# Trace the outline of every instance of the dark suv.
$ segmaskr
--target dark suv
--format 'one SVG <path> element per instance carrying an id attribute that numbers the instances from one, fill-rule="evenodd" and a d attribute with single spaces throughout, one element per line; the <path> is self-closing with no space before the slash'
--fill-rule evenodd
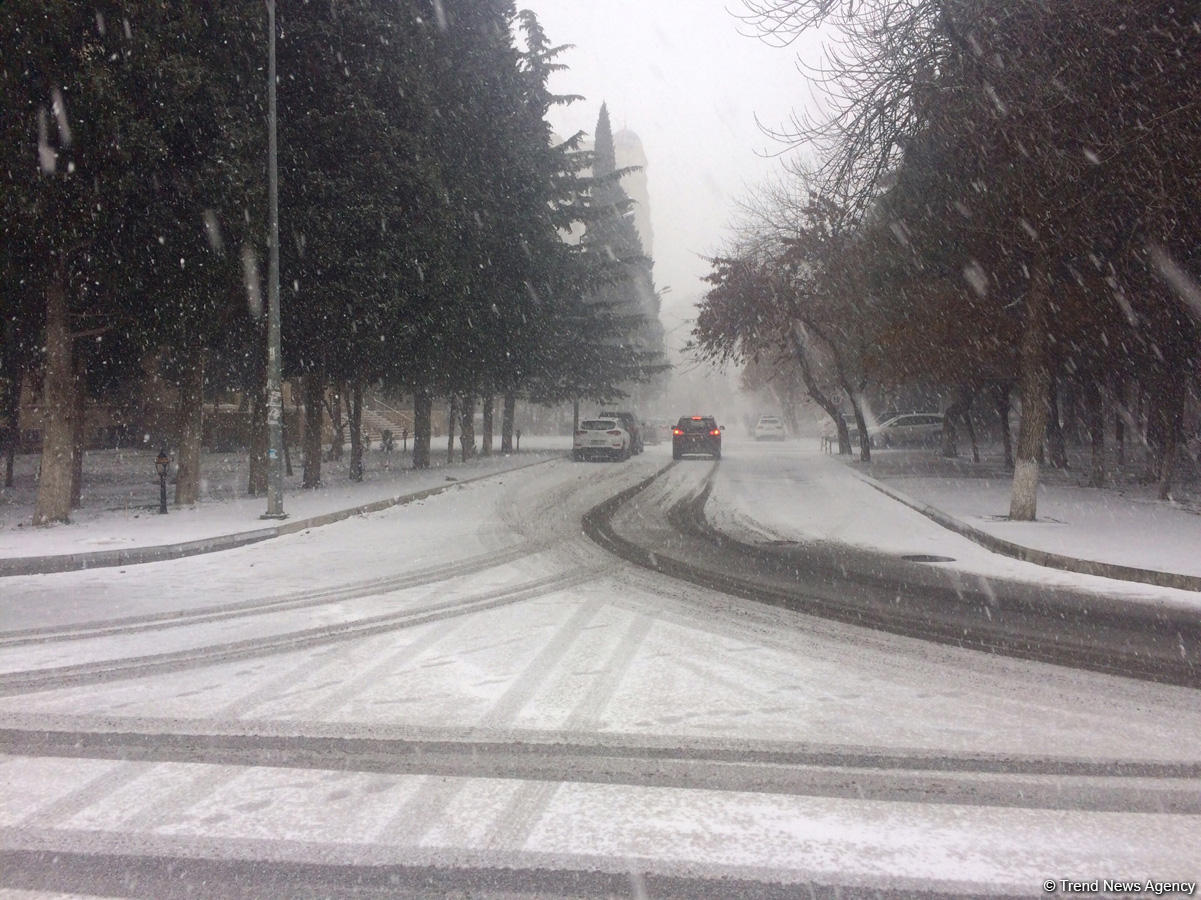
<path id="1" fill-rule="evenodd" d="M 673 459 L 680 460 L 684 454 L 696 453 L 709 455 L 716 459 L 721 459 L 721 428 L 712 416 L 692 416 L 690 417 L 681 417 L 673 429 Z"/>
<path id="2" fill-rule="evenodd" d="M 631 437 L 631 454 L 641 454 L 645 448 L 640 424 L 634 414 L 630 412 L 604 411 L 599 414 L 598 418 L 609 418 L 618 420 Z"/>

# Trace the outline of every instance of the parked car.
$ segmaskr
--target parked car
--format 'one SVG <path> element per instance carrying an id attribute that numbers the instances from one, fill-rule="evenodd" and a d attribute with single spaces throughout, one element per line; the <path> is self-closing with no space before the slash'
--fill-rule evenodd
<path id="1" fill-rule="evenodd" d="M 586 420 L 581 421 L 574 435 L 572 456 L 575 462 L 590 458 L 628 459 L 631 454 L 632 443 L 629 434 L 615 418 Z"/>
<path id="2" fill-rule="evenodd" d="M 644 451 L 644 443 L 641 426 L 637 418 L 632 412 L 624 411 L 602 411 L 597 415 L 601 418 L 610 418 L 618 420 L 622 427 L 629 435 L 631 439 L 631 452 L 638 455 Z"/>
<path id="3" fill-rule="evenodd" d="M 784 440 L 786 436 L 783 420 L 776 416 L 760 416 L 753 430 L 753 436 L 756 441 L 767 440 Z"/>
<path id="4" fill-rule="evenodd" d="M 915 413 L 896 416 L 868 431 L 873 447 L 910 446 L 937 443 L 942 437 L 944 416 L 940 413 Z"/>
<path id="5" fill-rule="evenodd" d="M 686 454 L 704 454 L 716 459 L 721 459 L 721 433 L 724 427 L 717 424 L 713 416 L 681 416 L 673 430 L 673 458 L 679 460 Z"/>

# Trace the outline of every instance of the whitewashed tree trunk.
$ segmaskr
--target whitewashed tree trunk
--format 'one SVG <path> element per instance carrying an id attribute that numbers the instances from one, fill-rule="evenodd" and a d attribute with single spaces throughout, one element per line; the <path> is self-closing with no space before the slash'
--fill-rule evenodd
<path id="1" fill-rule="evenodd" d="M 476 455 L 474 420 L 475 408 L 475 396 L 468 394 L 460 396 L 459 402 L 460 422 L 460 439 L 461 459 L 464 463 Z"/>
<path id="2" fill-rule="evenodd" d="M 494 408 L 494 395 L 490 393 L 483 396 L 482 407 L 482 435 L 481 456 L 491 456 L 493 448 Z"/>
<path id="3" fill-rule="evenodd" d="M 1011 495 L 1010 519 L 1021 521 L 1032 521 L 1036 519 L 1038 485 L 1040 472 L 1039 457 L 1047 422 L 1050 385 L 1050 374 L 1047 362 L 1047 327 L 1048 285 L 1045 264 L 1040 261 L 1035 264 L 1025 302 L 1025 323 L 1020 351 L 1020 376 L 1021 414 Z"/>

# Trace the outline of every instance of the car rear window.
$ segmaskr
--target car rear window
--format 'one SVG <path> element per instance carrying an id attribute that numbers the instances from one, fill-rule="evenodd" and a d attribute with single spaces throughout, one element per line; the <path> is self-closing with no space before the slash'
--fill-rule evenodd
<path id="1" fill-rule="evenodd" d="M 580 426 L 581 430 L 600 431 L 614 429 L 617 425 L 616 421 L 604 420 L 589 420 L 581 422 Z"/>
<path id="2" fill-rule="evenodd" d="M 696 420 L 688 418 L 682 418 L 676 426 L 687 432 L 707 432 L 712 429 L 716 428 L 716 423 L 712 420 Z"/>
<path id="3" fill-rule="evenodd" d="M 779 424 L 780 420 L 776 417 L 763 417 L 759 420 L 760 424 L 769 425 Z"/>

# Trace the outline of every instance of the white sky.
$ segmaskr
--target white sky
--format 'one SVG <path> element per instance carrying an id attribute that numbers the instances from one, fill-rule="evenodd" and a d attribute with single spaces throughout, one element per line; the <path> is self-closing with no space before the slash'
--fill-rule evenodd
<path id="1" fill-rule="evenodd" d="M 587 99 L 550 114 L 556 132 L 566 136 L 580 129 L 592 133 L 602 100 L 608 104 L 614 131 L 627 127 L 639 135 L 649 162 L 646 168 L 653 230 L 656 286 L 672 288 L 664 300 L 664 322 L 670 330 L 704 289 L 699 280 L 708 268 L 701 256 L 720 249 L 738 197 L 779 170 L 781 161 L 762 154 L 780 150 L 756 125 L 756 115 L 768 126 L 785 122 L 792 110 L 812 104 L 811 90 L 795 64 L 798 48 L 777 49 L 739 33 L 740 22 L 730 12 L 742 9 L 738 0 L 519 0 L 519 7 L 534 9 L 553 44 L 575 44 L 560 60 L 571 68 L 551 83 L 556 92 L 583 94 Z M 816 38 L 803 47 L 807 59 L 816 61 L 821 51 Z"/>

